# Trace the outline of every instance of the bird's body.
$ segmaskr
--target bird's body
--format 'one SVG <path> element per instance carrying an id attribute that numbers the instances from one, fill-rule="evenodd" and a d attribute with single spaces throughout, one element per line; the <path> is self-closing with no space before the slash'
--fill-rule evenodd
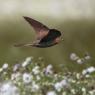
<path id="1" fill-rule="evenodd" d="M 19 44 L 14 46 L 30 46 L 44 48 L 52 46 L 58 44 L 60 42 L 61 32 L 55 29 L 50 29 L 46 26 L 39 22 L 33 19 L 28 17 L 24 17 L 25 20 L 33 27 L 36 32 L 37 36 L 36 40 L 32 43 L 26 44 Z"/>

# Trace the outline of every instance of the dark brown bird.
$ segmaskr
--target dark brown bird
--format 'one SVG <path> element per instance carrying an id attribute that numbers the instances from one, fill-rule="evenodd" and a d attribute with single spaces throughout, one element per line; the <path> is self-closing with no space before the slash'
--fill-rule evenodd
<path id="1" fill-rule="evenodd" d="M 59 43 L 61 39 L 61 32 L 55 29 L 49 29 L 48 27 L 41 23 L 33 19 L 28 17 L 24 17 L 24 18 L 34 29 L 36 33 L 36 37 L 37 36 L 35 41 L 31 43 L 25 44 L 20 44 L 14 45 L 18 47 L 21 46 L 31 46 L 43 48 L 48 47 L 55 45 Z"/>

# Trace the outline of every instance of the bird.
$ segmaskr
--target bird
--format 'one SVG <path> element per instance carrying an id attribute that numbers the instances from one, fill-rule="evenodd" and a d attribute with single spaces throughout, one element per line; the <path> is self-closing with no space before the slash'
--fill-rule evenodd
<path id="1" fill-rule="evenodd" d="M 45 48 L 53 46 L 57 44 L 61 41 L 61 32 L 59 30 L 55 29 L 51 29 L 47 27 L 47 26 L 40 22 L 36 20 L 26 16 L 23 16 L 24 19 L 32 26 L 36 33 L 36 36 L 34 41 L 30 43 L 22 44 L 16 44 L 13 46 L 17 47 L 26 46 L 24 47 L 30 46 L 42 48 Z"/>

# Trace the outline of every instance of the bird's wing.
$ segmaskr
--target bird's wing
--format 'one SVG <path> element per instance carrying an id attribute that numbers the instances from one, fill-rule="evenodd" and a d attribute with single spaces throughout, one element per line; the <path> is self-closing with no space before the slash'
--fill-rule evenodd
<path id="1" fill-rule="evenodd" d="M 43 24 L 33 19 L 28 17 L 24 17 L 25 20 L 33 27 L 37 34 L 37 39 L 40 39 L 44 37 L 48 34 L 49 30 L 49 28 Z"/>

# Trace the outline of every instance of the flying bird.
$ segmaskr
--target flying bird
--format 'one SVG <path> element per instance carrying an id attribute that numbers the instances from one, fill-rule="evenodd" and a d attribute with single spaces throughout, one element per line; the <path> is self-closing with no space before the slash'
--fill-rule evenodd
<path id="1" fill-rule="evenodd" d="M 36 33 L 36 37 L 35 41 L 31 43 L 22 44 L 18 44 L 14 45 L 17 47 L 24 46 L 30 46 L 44 48 L 56 45 L 57 44 L 61 41 L 61 32 L 55 29 L 50 29 L 46 26 L 38 21 L 33 19 L 29 17 L 25 17 L 24 15 L 24 18 L 34 29 Z"/>

